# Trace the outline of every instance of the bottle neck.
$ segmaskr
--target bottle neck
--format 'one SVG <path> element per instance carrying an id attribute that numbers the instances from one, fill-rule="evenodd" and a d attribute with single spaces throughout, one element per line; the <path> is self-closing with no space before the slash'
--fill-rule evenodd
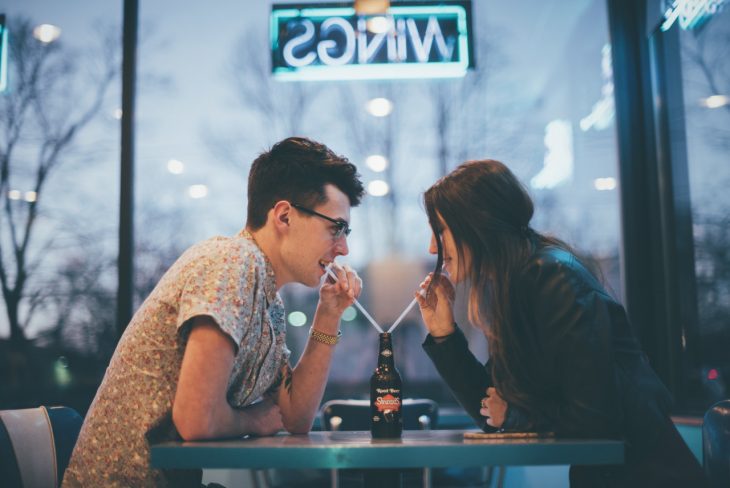
<path id="1" fill-rule="evenodd" d="M 394 368 L 394 354 L 392 344 L 391 334 L 387 333 L 380 333 L 380 340 L 378 362 L 378 367 Z"/>

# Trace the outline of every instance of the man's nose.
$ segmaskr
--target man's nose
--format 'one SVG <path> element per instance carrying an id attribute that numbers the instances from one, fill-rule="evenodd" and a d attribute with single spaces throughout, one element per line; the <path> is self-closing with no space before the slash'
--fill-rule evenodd
<path id="1" fill-rule="evenodd" d="M 335 255 L 340 255 L 344 256 L 349 254 L 349 248 L 347 242 L 347 236 L 343 236 L 338 238 L 335 245 Z"/>

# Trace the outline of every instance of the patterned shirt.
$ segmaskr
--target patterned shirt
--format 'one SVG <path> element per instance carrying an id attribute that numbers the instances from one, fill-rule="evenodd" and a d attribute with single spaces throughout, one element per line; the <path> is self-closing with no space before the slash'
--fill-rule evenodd
<path id="1" fill-rule="evenodd" d="M 227 400 L 234 409 L 250 405 L 274 386 L 279 372 L 289 359 L 289 351 L 285 344 L 285 323 L 283 303 L 276 290 L 274 273 L 271 264 L 247 231 L 243 230 L 235 237 L 215 237 L 189 248 L 167 272 L 134 316 L 121 339 L 86 417 L 64 479 L 63 486 L 200 486 L 201 470 L 154 470 L 149 467 L 149 443 L 180 439 L 172 423 L 172 407 L 188 335 L 190 319 L 203 315 L 212 317 L 223 332 L 231 337 L 236 346 L 234 363 L 227 390 Z"/>

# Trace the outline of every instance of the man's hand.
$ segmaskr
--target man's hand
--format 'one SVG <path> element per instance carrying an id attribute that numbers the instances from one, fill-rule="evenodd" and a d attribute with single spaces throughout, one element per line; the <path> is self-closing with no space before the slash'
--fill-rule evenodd
<path id="1" fill-rule="evenodd" d="M 248 417 L 250 424 L 249 434 L 260 436 L 267 436 L 272 435 L 284 429 L 281 413 L 279 407 L 269 398 L 265 398 L 264 400 L 248 406 L 241 411 Z"/>
<path id="2" fill-rule="evenodd" d="M 498 428 L 502 426 L 505 420 L 508 404 L 497 392 L 495 388 L 489 387 L 486 391 L 487 396 L 481 400 L 481 404 L 480 415 L 487 417 L 486 423 L 491 426 Z"/>
<path id="3" fill-rule="evenodd" d="M 433 273 L 430 273 L 420 285 L 420 291 L 415 295 L 418 302 L 423 320 L 430 334 L 434 337 L 442 337 L 452 334 L 455 330 L 454 323 L 453 306 L 455 298 L 455 292 L 454 287 L 450 280 L 444 275 L 440 275 L 438 281 L 433 284 L 431 294 L 427 296 L 421 295 L 421 292 L 425 292 L 428 288 L 433 278 Z"/>
<path id="4" fill-rule="evenodd" d="M 347 265 L 340 266 L 333 263 L 330 269 L 337 277 L 336 283 L 327 273 L 320 289 L 320 302 L 318 308 L 318 314 L 324 314 L 337 320 L 339 319 L 346 308 L 353 304 L 356 298 L 360 295 L 362 288 L 362 281 L 355 271 Z M 321 332 L 328 332 L 325 329 Z"/>

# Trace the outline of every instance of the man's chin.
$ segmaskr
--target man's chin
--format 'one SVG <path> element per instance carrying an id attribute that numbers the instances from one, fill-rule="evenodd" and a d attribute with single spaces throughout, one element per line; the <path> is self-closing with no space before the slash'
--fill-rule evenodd
<path id="1" fill-rule="evenodd" d="M 307 278 L 307 281 L 302 281 L 302 285 L 303 284 L 308 287 L 313 288 L 321 286 L 324 282 L 325 277 L 326 273 L 322 272 L 315 276 L 313 275 Z"/>

